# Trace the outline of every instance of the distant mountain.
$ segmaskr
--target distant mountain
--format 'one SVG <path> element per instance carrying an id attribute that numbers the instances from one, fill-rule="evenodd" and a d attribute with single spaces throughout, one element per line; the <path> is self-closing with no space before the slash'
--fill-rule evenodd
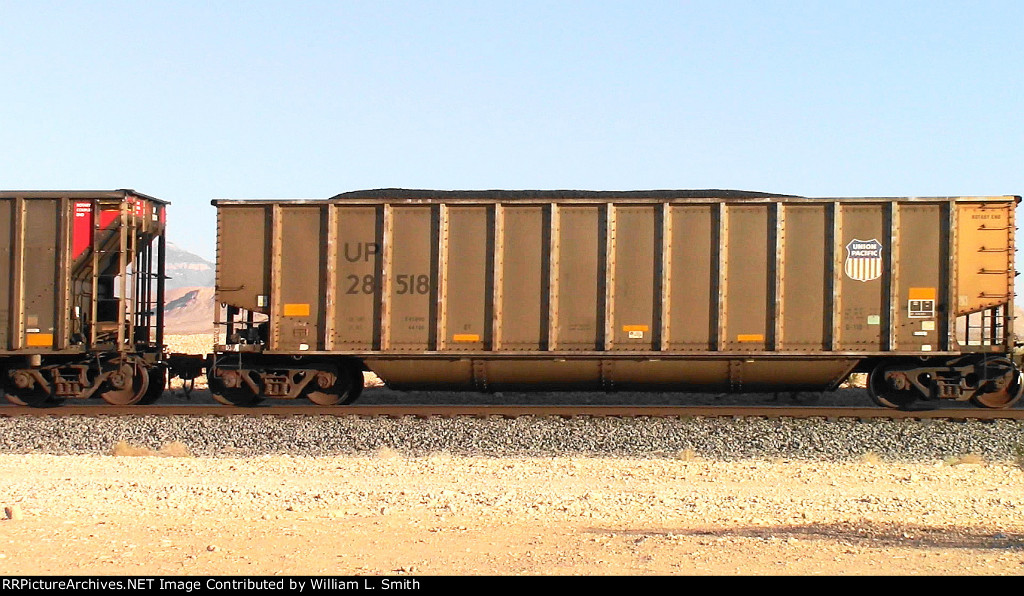
<path id="1" fill-rule="evenodd" d="M 180 334 L 184 335 L 213 333 L 214 325 L 214 289 L 210 287 L 183 287 L 167 291 L 165 298 L 164 318 L 165 330 L 167 334 Z"/>
<path id="2" fill-rule="evenodd" d="M 169 241 L 166 246 L 166 274 L 170 279 L 166 280 L 165 288 L 169 290 L 186 287 L 215 287 L 215 271 L 214 264 L 199 256 L 184 250 Z"/>
<path id="3" fill-rule="evenodd" d="M 213 333 L 215 269 L 214 264 L 169 242 L 166 247 L 165 271 L 168 278 L 165 283 L 165 331 L 170 334 Z"/>

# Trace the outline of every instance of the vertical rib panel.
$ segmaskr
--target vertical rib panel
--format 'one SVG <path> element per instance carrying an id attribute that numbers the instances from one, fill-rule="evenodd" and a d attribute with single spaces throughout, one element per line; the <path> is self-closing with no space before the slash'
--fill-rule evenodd
<path id="1" fill-rule="evenodd" d="M 843 236 L 842 227 L 842 215 L 841 204 L 837 201 L 833 201 L 831 207 L 831 215 L 832 277 L 828 295 L 830 308 L 829 307 L 831 326 L 831 340 L 828 349 L 835 352 L 840 347 L 842 318 L 841 311 L 842 305 L 840 289 L 843 270 L 843 257 L 844 247 L 842 243 Z"/>
<path id="2" fill-rule="evenodd" d="M 491 232 L 493 240 L 493 252 L 491 265 L 493 281 L 491 299 L 492 326 L 491 333 L 490 350 L 495 351 L 502 350 L 502 330 L 503 318 L 502 307 L 504 272 L 504 207 L 498 203 L 493 206 L 493 224 Z"/>
<path id="3" fill-rule="evenodd" d="M 615 337 L 615 307 L 616 269 L 615 265 L 616 235 L 616 209 L 614 204 L 606 203 L 604 211 L 606 226 L 604 249 L 605 253 L 605 274 L 603 278 L 605 305 L 603 315 L 604 323 L 603 327 L 604 331 L 603 350 L 611 350 L 613 346 Z"/>
<path id="4" fill-rule="evenodd" d="M 270 319 L 271 323 L 270 336 L 270 350 L 278 350 L 281 343 L 280 322 L 283 314 L 281 288 L 282 284 L 282 244 L 281 246 L 283 219 L 282 208 L 280 204 L 274 204 L 271 209 L 270 249 L 271 253 L 270 284 Z"/>
<path id="5" fill-rule="evenodd" d="M 446 336 L 447 332 L 448 274 L 448 232 L 449 228 L 448 221 L 448 205 L 440 204 L 437 208 L 437 266 L 436 285 L 436 329 L 434 350 L 444 350 L 447 345 Z"/>
<path id="6" fill-rule="evenodd" d="M 335 346 L 336 312 L 338 277 L 338 222 L 339 210 L 334 204 L 328 203 L 323 206 L 323 215 L 326 219 L 326 247 L 324 275 L 326 279 L 321 282 L 325 284 L 324 291 L 324 316 L 323 333 L 321 341 L 324 350 L 333 350 Z"/>
<path id="7" fill-rule="evenodd" d="M 660 245 L 661 256 L 660 269 L 657 274 L 660 281 L 659 303 L 660 315 L 660 332 L 658 349 L 662 351 L 668 350 L 671 336 L 671 313 L 672 263 L 673 253 L 671 240 L 673 235 L 672 224 L 672 209 L 671 204 L 666 202 L 661 205 L 661 232 Z"/>
<path id="8" fill-rule="evenodd" d="M 383 205 L 382 230 L 381 300 L 380 315 L 381 324 L 380 333 L 380 349 L 385 352 L 391 348 L 392 309 L 391 298 L 393 248 L 393 208 L 391 204 Z"/>
<path id="9" fill-rule="evenodd" d="M 781 349 L 784 343 L 784 327 L 783 322 L 785 298 L 784 289 L 786 234 L 786 212 L 785 205 L 777 202 L 774 207 L 776 228 L 775 239 L 774 288 L 775 303 L 769 305 L 773 323 L 773 342 L 765 348 L 777 351 Z"/>
<path id="10" fill-rule="evenodd" d="M 718 233 L 717 258 L 718 281 L 717 296 L 717 327 L 714 345 L 716 350 L 723 351 L 726 347 L 727 319 L 728 257 L 728 240 L 729 236 L 728 215 L 728 207 L 723 201 L 717 204 Z"/>
<path id="11" fill-rule="evenodd" d="M 883 275 L 887 277 L 888 303 L 888 319 L 886 329 L 886 336 L 882 346 L 884 350 L 892 351 L 898 349 L 897 330 L 898 316 L 900 312 L 899 297 L 900 229 L 900 215 L 899 206 L 896 201 L 890 201 L 888 205 L 889 234 L 889 255 Z"/>
<path id="12" fill-rule="evenodd" d="M 555 350 L 559 347 L 557 342 L 559 323 L 559 269 L 560 237 L 559 206 L 555 203 L 550 203 L 550 227 L 548 253 L 549 265 L 548 292 L 548 300 L 549 304 L 547 350 Z"/>

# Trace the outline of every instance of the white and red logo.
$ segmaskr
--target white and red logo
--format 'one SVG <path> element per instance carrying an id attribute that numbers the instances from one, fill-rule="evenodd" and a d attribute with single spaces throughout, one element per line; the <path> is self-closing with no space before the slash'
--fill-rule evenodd
<path id="1" fill-rule="evenodd" d="M 72 257 L 76 259 L 91 245 L 94 219 L 93 204 L 91 201 L 75 201 L 73 209 L 74 213 L 73 221 L 72 240 Z"/>
<path id="2" fill-rule="evenodd" d="M 854 280 L 865 282 L 881 277 L 883 266 L 882 252 L 883 246 L 877 239 L 865 240 L 853 239 L 846 247 L 848 253 L 845 263 L 845 272 L 848 277 Z"/>

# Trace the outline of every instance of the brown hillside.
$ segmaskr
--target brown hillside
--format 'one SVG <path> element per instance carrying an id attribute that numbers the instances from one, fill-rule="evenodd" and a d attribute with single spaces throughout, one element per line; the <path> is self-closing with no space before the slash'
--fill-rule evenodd
<path id="1" fill-rule="evenodd" d="M 168 290 L 165 297 L 165 332 L 169 334 L 179 334 L 212 333 L 214 316 L 214 287 L 185 287 Z"/>

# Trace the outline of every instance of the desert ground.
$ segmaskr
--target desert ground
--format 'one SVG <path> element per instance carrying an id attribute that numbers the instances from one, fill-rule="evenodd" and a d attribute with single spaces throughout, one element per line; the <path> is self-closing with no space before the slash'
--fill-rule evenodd
<path id="1" fill-rule="evenodd" d="M 414 456 L 385 448 L 354 455 L 319 457 L 290 455 L 242 456 L 230 450 L 211 456 L 193 456 L 186 439 L 155 450 L 119 441 L 95 456 L 0 453 L 0 568 L 4 575 L 387 575 L 391 576 L 480 575 L 1024 575 L 1024 461 L 990 461 L 970 456 L 912 463 L 887 461 L 870 453 L 855 461 L 834 462 L 778 459 L 715 460 L 690 452 L 637 457 L 586 456 L 490 457 L 436 453 Z"/>
<path id="2" fill-rule="evenodd" d="M 0 522 L 0 563 L 6 575 L 98 574 L 131 575 L 703 575 L 837 575 L 888 574 L 1015 575 L 1024 573 L 1024 471 L 1015 465 L 970 460 L 914 464 L 891 464 L 867 458 L 858 462 L 706 461 L 685 453 L 673 458 L 476 458 L 439 454 L 412 458 L 388 450 L 357 457 L 192 457 L 184 444 L 170 444 L 158 453 L 120 443 L 104 456 L 0 455 L 0 497 L 9 518 Z"/>

